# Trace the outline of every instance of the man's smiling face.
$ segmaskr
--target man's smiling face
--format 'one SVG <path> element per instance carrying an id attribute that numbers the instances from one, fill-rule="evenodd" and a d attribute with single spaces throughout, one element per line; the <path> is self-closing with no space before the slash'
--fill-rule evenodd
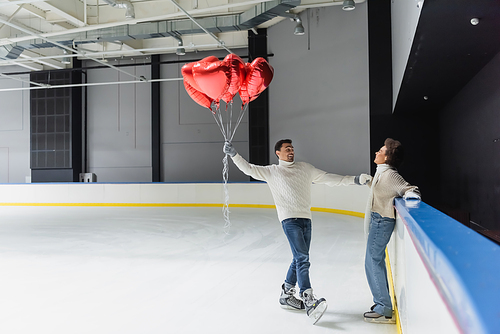
<path id="1" fill-rule="evenodd" d="M 279 160 L 281 160 L 289 162 L 293 162 L 294 160 L 294 149 L 291 143 L 284 143 L 281 147 L 279 151 L 276 151 L 277 157 L 278 155 Z"/>

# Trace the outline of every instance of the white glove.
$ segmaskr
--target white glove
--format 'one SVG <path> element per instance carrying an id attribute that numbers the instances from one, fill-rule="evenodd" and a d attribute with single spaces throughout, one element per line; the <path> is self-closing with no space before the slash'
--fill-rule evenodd
<path id="1" fill-rule="evenodd" d="M 412 191 L 409 191 L 405 193 L 403 197 L 405 201 L 406 200 L 421 200 L 421 199 L 420 195 Z"/>
<path id="2" fill-rule="evenodd" d="M 359 185 L 365 185 L 372 180 L 372 176 L 368 174 L 360 174 L 360 175 L 355 177 L 355 183 Z"/>
<path id="3" fill-rule="evenodd" d="M 410 191 L 406 193 L 405 194 L 403 197 L 406 206 L 410 208 L 418 208 L 421 199 L 419 195 L 417 193 Z"/>
<path id="4" fill-rule="evenodd" d="M 230 142 L 225 142 L 223 149 L 223 152 L 228 155 L 232 157 L 234 157 L 237 153 L 235 149 Z"/>

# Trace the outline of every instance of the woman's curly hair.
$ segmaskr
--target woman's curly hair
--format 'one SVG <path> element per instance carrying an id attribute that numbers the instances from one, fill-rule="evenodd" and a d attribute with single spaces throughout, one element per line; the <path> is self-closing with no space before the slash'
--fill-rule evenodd
<path id="1" fill-rule="evenodd" d="M 386 154 L 387 158 L 386 163 L 390 165 L 391 166 L 398 168 L 401 164 L 403 161 L 404 153 L 404 149 L 401 143 L 398 141 L 391 138 L 387 138 L 384 143 L 384 144 L 386 148 Z"/>

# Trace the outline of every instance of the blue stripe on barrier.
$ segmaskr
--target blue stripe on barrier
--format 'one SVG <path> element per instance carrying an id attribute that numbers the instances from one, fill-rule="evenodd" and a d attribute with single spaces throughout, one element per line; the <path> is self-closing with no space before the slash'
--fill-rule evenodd
<path id="1" fill-rule="evenodd" d="M 395 204 L 397 211 L 407 226 L 411 236 L 424 263 L 439 291 L 443 297 L 462 333 L 485 334 L 500 333 L 500 246 L 425 203 L 421 202 L 414 208 L 406 207 L 404 199 L 396 199 Z"/>

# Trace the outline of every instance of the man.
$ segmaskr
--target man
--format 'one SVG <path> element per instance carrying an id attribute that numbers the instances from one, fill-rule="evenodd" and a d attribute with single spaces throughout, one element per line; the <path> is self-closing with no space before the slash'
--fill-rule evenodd
<path id="1" fill-rule="evenodd" d="M 309 277 L 309 253 L 312 227 L 311 220 L 311 183 L 318 183 L 326 184 L 330 186 L 349 185 L 363 185 L 371 180 L 371 175 L 363 174 L 356 176 L 343 176 L 324 172 L 307 163 L 294 161 L 294 150 L 291 139 L 284 139 L 277 142 L 275 146 L 275 152 L 279 160 L 278 165 L 258 166 L 249 163 L 237 153 L 232 144 L 228 142 L 224 144 L 223 152 L 231 156 L 233 161 L 242 172 L 254 178 L 268 183 L 276 206 L 278 217 L 289 242 L 293 255 L 293 259 L 283 284 L 280 299 L 280 305 L 284 308 L 301 310 L 305 309 L 308 315 L 316 323 L 326 310 L 327 304 L 324 298 L 317 299 L 313 293 Z M 295 297 L 295 286 L 298 282 L 301 300 Z"/>

